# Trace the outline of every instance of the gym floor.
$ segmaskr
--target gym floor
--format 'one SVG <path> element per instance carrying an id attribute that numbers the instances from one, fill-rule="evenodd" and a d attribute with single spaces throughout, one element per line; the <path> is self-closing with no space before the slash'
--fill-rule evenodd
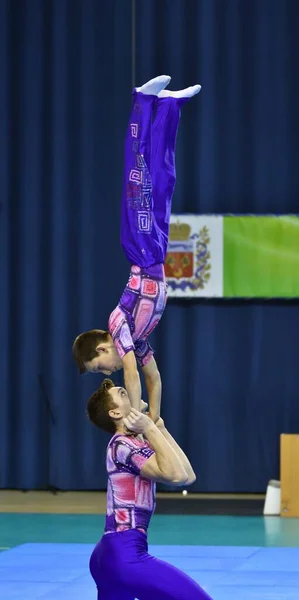
<path id="1" fill-rule="evenodd" d="M 150 552 L 180 567 L 198 581 L 214 600 L 226 600 L 233 597 L 243 600 L 299 600 L 299 519 L 256 516 L 257 510 L 252 509 L 252 516 L 235 516 L 231 514 L 190 514 L 190 505 L 195 503 L 196 497 L 188 497 L 182 502 L 180 495 L 162 495 L 158 501 L 158 510 L 152 520 L 149 532 Z M 95 600 L 96 592 L 88 571 L 88 559 L 93 547 L 102 535 L 104 523 L 105 495 L 98 493 L 61 493 L 54 495 L 43 492 L 31 492 L 27 493 L 0 491 L 0 600 L 74 599 Z M 245 512 L 249 512 L 254 498 L 243 497 Z M 183 514 L 173 514 L 173 501 L 178 503 Z M 197 507 L 203 499 L 204 507 L 209 498 L 198 497 Z M 233 503 L 238 500 L 231 497 Z"/>

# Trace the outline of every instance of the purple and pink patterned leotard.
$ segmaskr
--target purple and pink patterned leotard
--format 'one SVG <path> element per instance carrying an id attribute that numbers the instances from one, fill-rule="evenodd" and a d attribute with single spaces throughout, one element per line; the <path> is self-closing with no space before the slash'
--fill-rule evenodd
<path id="1" fill-rule="evenodd" d="M 98 591 L 98 600 L 169 600 L 211 600 L 210 596 L 194 581 L 188 575 L 171 565 L 148 554 L 147 533 L 148 526 L 155 507 L 155 483 L 139 475 L 144 464 L 154 453 L 147 441 L 141 441 L 133 436 L 116 434 L 112 438 L 107 449 L 108 488 L 105 533 L 90 557 L 90 570 Z"/>
<path id="2" fill-rule="evenodd" d="M 111 314 L 109 320 L 108 327 L 118 353 L 121 358 L 132 349 L 135 353 L 136 359 L 139 365 L 143 366 L 147 364 L 153 355 L 153 351 L 147 339 L 147 338 L 156 326 L 161 318 L 166 304 L 167 292 L 165 278 L 164 268 L 163 264 L 158 264 L 148 267 L 132 266 L 129 279 L 126 287 L 116 308 Z"/>
<path id="3" fill-rule="evenodd" d="M 115 434 L 108 445 L 106 464 L 108 475 L 107 500 L 107 509 L 105 529 L 105 533 L 120 532 L 135 528 L 146 534 L 149 522 L 155 508 L 155 483 L 140 476 L 140 471 L 145 463 L 154 452 L 147 441 L 142 442 L 136 436 L 120 435 Z"/>

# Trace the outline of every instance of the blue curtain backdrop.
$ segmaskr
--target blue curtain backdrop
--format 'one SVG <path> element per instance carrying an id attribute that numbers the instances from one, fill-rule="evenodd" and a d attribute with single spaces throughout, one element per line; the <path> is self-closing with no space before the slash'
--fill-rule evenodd
<path id="1" fill-rule="evenodd" d="M 298 213 L 299 168 L 299 123 L 298 46 L 299 2 L 293 0 L 108 0 L 0 0 L 0 279 L 1 356 L 0 361 L 0 487 L 16 488 L 105 489 L 105 448 L 109 438 L 90 426 L 85 416 L 86 399 L 102 380 L 95 376 L 79 377 L 71 359 L 72 338 L 84 329 L 106 326 L 109 313 L 117 303 L 128 276 L 128 266 L 119 249 L 119 227 L 123 141 L 130 104 L 131 86 L 163 72 L 173 76 L 173 89 L 201 82 L 202 95 L 185 107 L 178 139 L 177 184 L 172 211 L 203 213 Z M 279 475 L 279 433 L 299 431 L 299 354 L 298 345 L 299 313 L 297 303 L 262 303 L 171 300 L 152 339 L 163 380 L 163 413 L 167 425 L 190 456 L 198 476 L 194 491 L 259 492 L 265 489 L 268 479 Z"/>

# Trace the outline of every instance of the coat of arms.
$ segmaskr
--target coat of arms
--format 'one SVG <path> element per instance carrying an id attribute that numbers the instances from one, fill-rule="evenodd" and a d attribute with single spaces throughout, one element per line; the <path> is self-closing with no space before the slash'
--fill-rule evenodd
<path id="1" fill-rule="evenodd" d="M 210 241 L 209 229 L 205 226 L 196 233 L 191 234 L 191 225 L 178 221 L 175 223 L 170 223 L 170 229 L 168 249 L 165 264 L 165 271 L 169 287 L 174 290 L 190 288 L 192 290 L 203 289 L 209 280 L 210 276 L 211 265 L 209 261 L 210 255 L 208 246 Z"/>

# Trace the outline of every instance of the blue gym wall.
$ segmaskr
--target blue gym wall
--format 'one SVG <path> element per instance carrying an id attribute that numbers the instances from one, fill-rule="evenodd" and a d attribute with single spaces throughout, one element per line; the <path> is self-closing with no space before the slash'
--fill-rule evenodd
<path id="1" fill-rule="evenodd" d="M 79 377 L 72 362 L 71 347 L 74 337 L 85 328 L 104 327 L 128 278 L 128 266 L 119 249 L 119 226 L 123 143 L 132 87 L 160 73 L 172 74 L 174 89 L 200 82 L 203 88 L 199 97 L 184 108 L 177 150 L 177 184 L 173 204 L 173 212 L 216 213 L 298 213 L 299 167 L 299 123 L 298 44 L 299 4 L 296 0 L 47 0 L 0 0 L 0 320 L 1 342 L 0 373 L 0 487 L 17 488 L 102 489 L 106 485 L 104 451 L 109 438 L 91 426 L 85 416 L 86 399 L 102 380 L 100 376 Z M 279 433 L 299 431 L 299 351 L 298 347 L 299 313 L 296 302 L 169 301 L 162 321 L 152 338 L 163 381 L 163 415 L 169 428 L 190 456 L 198 477 L 194 491 L 264 492 L 268 479 L 279 475 Z"/>

